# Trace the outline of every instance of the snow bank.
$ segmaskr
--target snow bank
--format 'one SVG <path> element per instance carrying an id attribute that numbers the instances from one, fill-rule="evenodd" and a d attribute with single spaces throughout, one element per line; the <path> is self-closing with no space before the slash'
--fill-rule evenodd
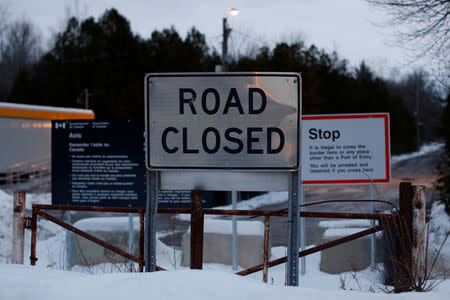
<path id="1" fill-rule="evenodd" d="M 400 161 L 417 157 L 424 155 L 431 152 L 437 151 L 443 148 L 444 147 L 444 143 L 440 143 L 434 142 L 433 143 L 422 145 L 418 152 L 409 153 L 393 156 L 392 156 L 391 161 L 392 165 Z"/>
<path id="2" fill-rule="evenodd" d="M 50 270 L 36 267 L 13 265 L 0 265 L 0 299 L 17 300 L 37 299 L 56 300 L 63 299 L 68 300 L 131 299 L 144 299 L 149 298 L 161 300 L 166 299 L 193 299 L 197 300 L 226 299 L 280 299 L 341 300 L 372 299 L 431 300 L 448 299 L 448 293 L 444 292 L 392 294 L 372 294 L 353 291 L 329 291 L 306 288 L 272 286 L 268 284 L 259 283 L 247 278 L 232 274 L 207 270 L 198 271 L 194 270 L 165 272 L 92 275 L 70 272 Z"/>
<path id="3" fill-rule="evenodd" d="M 446 213 L 444 208 L 444 204 L 439 202 L 434 202 L 432 206 L 431 214 L 430 229 L 430 235 L 429 239 L 431 246 L 435 249 L 439 249 L 445 237 L 450 231 L 450 216 Z M 445 264 L 450 265 L 450 239 L 448 239 L 442 249 L 441 255 L 447 260 Z"/>

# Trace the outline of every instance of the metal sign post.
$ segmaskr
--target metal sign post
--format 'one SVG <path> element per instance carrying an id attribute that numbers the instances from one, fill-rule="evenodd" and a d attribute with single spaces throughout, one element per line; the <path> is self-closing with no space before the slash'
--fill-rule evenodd
<path id="1" fill-rule="evenodd" d="M 146 203 L 145 228 L 145 232 L 146 236 L 145 241 L 145 272 L 152 272 L 156 271 L 156 222 L 158 199 L 157 176 L 157 172 L 147 170 L 146 175 L 147 190 L 146 197 L 147 202 Z"/>
<path id="2" fill-rule="evenodd" d="M 236 271 L 237 269 L 238 242 L 237 227 L 237 216 L 233 214 L 232 219 L 232 269 Z M 237 191 L 233 191 L 231 192 L 232 200 L 232 206 L 233 210 L 237 210 Z"/>
<path id="3" fill-rule="evenodd" d="M 305 219 L 304 217 L 300 217 L 300 246 L 300 251 L 304 251 L 306 248 L 306 228 Z M 305 196 L 304 185 L 301 184 L 300 195 L 300 212 L 304 210 L 304 209 L 301 205 L 305 204 Z M 300 263 L 301 267 L 300 269 L 301 275 L 305 275 L 306 271 L 306 259 L 304 255 L 302 258 L 301 256 Z"/>
<path id="4" fill-rule="evenodd" d="M 299 223 L 299 208 L 298 201 L 300 185 L 299 171 L 295 171 L 290 173 L 289 182 L 289 187 L 288 220 L 289 234 L 288 238 L 287 261 L 286 284 L 289 286 L 298 286 L 299 282 L 299 259 L 298 255 L 299 237 L 298 233 Z"/>
<path id="5" fill-rule="evenodd" d="M 377 256 L 376 249 L 376 235 L 375 233 L 371 235 L 371 266 L 372 270 L 375 270 L 376 268 L 376 254 Z M 374 200 L 374 184 L 370 184 L 370 200 Z M 374 202 L 371 202 L 371 214 L 373 214 L 375 213 L 374 206 Z M 371 219 L 371 226 L 374 227 L 375 227 L 375 222 L 377 222 L 373 219 L 372 221 Z"/>

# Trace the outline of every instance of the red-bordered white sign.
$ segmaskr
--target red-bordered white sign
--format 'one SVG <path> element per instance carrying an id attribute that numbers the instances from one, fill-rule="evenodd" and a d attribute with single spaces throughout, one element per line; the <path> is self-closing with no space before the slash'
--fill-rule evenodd
<path id="1" fill-rule="evenodd" d="M 313 115 L 302 115 L 301 176 L 302 184 L 308 185 L 313 184 L 348 184 L 377 183 L 390 183 L 391 178 L 390 157 L 390 136 L 389 113 L 372 113 L 366 114 Z"/>

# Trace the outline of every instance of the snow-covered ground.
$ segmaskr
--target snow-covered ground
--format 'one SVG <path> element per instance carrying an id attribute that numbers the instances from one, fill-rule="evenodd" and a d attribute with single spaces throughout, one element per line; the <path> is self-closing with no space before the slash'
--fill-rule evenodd
<path id="1" fill-rule="evenodd" d="M 80 273 L 45 269 L 26 266 L 2 265 L 0 269 L 0 299 L 16 300 L 23 299 L 67 300 L 132 299 L 185 299 L 205 300 L 218 299 L 253 299 L 257 300 L 266 299 L 351 300 L 362 299 L 429 300 L 448 299 L 448 281 L 440 286 L 441 291 L 437 290 L 430 293 L 408 293 L 400 294 L 362 293 L 358 291 L 329 291 L 322 289 L 302 288 L 275 286 L 254 281 L 254 280 L 223 272 L 206 270 L 200 271 L 187 271 L 144 273 L 91 275 Z"/>
<path id="2" fill-rule="evenodd" d="M 444 147 L 444 143 L 434 142 L 432 143 L 426 144 L 421 147 L 417 152 L 408 153 L 394 156 L 392 156 L 391 161 L 392 164 L 408 159 L 410 159 L 418 157 L 426 154 L 432 152 L 436 151 Z"/>
<path id="3" fill-rule="evenodd" d="M 56 225 L 46 220 L 39 220 L 38 230 L 37 255 L 39 259 L 36 267 L 27 266 L 30 244 L 29 232 L 25 238 L 25 255 L 26 265 L 9 265 L 11 254 L 12 216 L 13 196 L 0 190 L 0 300 L 19 299 L 121 299 L 144 298 L 167 299 L 279 299 L 358 299 L 450 299 L 450 279 L 445 280 L 430 293 L 385 294 L 380 272 L 367 269 L 357 273 L 328 274 L 320 271 L 320 253 L 308 256 L 306 262 L 306 275 L 300 277 L 300 288 L 285 287 L 285 264 L 270 268 L 268 284 L 262 283 L 262 272 L 243 277 L 234 275 L 231 266 L 219 264 L 204 264 L 204 271 L 193 271 L 181 266 L 181 252 L 164 244 L 158 239 L 168 233 L 157 233 L 157 264 L 171 272 L 158 272 L 149 274 L 125 273 L 130 268 L 111 264 L 105 264 L 88 267 L 76 266 L 70 271 L 63 271 L 66 267 L 65 250 L 65 231 Z M 450 218 L 445 212 L 442 204 L 434 203 L 431 214 L 432 218 L 430 229 L 430 245 L 432 249 L 439 248 L 446 234 L 450 229 Z M 281 203 L 287 200 L 287 192 L 278 192 L 263 195 L 238 203 L 238 209 L 256 209 L 260 206 Z M 27 194 L 27 208 L 31 208 L 32 203 L 50 203 L 50 194 Z M 286 247 L 273 247 L 271 251 L 271 260 L 286 255 Z M 443 259 L 448 262 L 450 258 L 450 244 L 448 240 L 442 249 Z M 327 228 L 339 228 L 343 224 L 332 221 L 321 225 Z M 393 162 L 414 157 L 418 153 L 413 153 L 400 157 L 393 157 Z M 208 220 L 205 224 L 214 223 L 214 220 Z M 364 227 L 368 224 L 358 224 Z M 435 145 L 427 150 L 434 149 Z"/>

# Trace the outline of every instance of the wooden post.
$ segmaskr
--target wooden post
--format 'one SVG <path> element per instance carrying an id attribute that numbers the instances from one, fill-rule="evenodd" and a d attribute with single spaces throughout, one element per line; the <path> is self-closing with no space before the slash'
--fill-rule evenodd
<path id="1" fill-rule="evenodd" d="M 26 199 L 26 192 L 15 192 L 14 195 L 13 218 L 13 225 L 12 248 L 12 253 L 11 264 L 24 264 L 24 237 L 25 221 Z"/>
<path id="2" fill-rule="evenodd" d="M 265 217 L 264 224 L 264 247 L 263 266 L 263 282 L 267 283 L 268 277 L 268 261 L 269 243 L 270 223 L 270 216 L 266 215 Z"/>
<path id="3" fill-rule="evenodd" d="M 396 225 L 396 256 L 394 260 L 394 292 L 397 293 L 409 291 L 411 290 L 412 278 L 411 270 L 412 266 L 411 252 L 412 238 L 411 231 L 412 233 L 412 195 L 413 197 L 412 187 L 410 182 L 401 182 L 399 189 L 399 213 Z"/>
<path id="4" fill-rule="evenodd" d="M 203 253 L 203 240 L 204 216 L 202 210 L 202 191 L 198 190 L 192 190 L 191 193 L 191 228 L 190 261 L 190 269 L 202 269 Z"/>
<path id="5" fill-rule="evenodd" d="M 31 247 L 30 264 L 34 266 L 36 263 L 37 259 L 36 255 L 36 251 L 37 223 L 37 219 L 38 217 L 37 212 L 37 208 L 32 207 L 32 215 L 31 228 L 32 232 L 31 237 Z"/>
<path id="6" fill-rule="evenodd" d="M 412 207 L 413 211 L 412 213 L 413 217 L 412 222 L 412 270 L 415 282 L 420 283 L 425 280 L 426 272 L 426 239 L 427 241 L 426 232 L 426 207 L 425 186 L 421 185 L 417 186 L 413 186 L 413 203 Z"/>

